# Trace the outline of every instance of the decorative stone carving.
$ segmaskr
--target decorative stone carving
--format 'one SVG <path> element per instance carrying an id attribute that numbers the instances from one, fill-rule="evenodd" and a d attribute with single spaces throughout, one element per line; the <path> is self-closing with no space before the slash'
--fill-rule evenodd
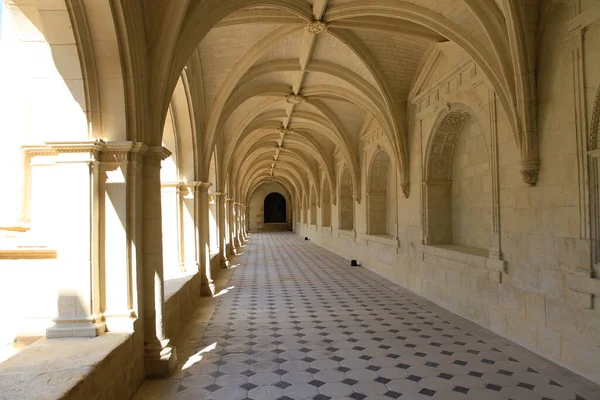
<path id="1" fill-rule="evenodd" d="M 294 94 L 290 94 L 284 96 L 286 102 L 290 104 L 297 105 L 298 105 L 305 101 L 306 99 L 305 97 L 300 95 Z"/>
<path id="2" fill-rule="evenodd" d="M 440 130 L 450 130 L 459 132 L 470 117 L 469 113 L 463 112 L 452 112 L 446 116 L 440 127 Z"/>
<path id="3" fill-rule="evenodd" d="M 529 185 L 534 187 L 537 182 L 539 171 L 539 160 L 534 160 L 521 163 L 521 169 L 520 171 L 523 177 L 523 181 Z"/>
<path id="4" fill-rule="evenodd" d="M 409 198 L 410 188 L 410 183 L 402 183 L 401 185 L 401 189 L 403 194 L 405 198 Z"/>
<path id="5" fill-rule="evenodd" d="M 589 149 L 590 151 L 598 149 L 598 138 L 600 130 L 600 90 L 598 90 L 596 95 L 592 117 L 591 122 L 590 136 L 589 143 Z"/>
<path id="6" fill-rule="evenodd" d="M 306 28 L 309 33 L 315 34 L 319 34 L 327 30 L 328 26 L 325 22 L 316 20 L 308 23 Z"/>

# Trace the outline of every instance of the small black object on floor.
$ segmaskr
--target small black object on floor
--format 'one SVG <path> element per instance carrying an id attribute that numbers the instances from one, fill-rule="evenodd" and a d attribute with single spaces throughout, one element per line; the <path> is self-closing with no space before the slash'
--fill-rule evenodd
<path id="1" fill-rule="evenodd" d="M 358 267 L 359 265 L 357 261 L 358 260 L 351 260 L 351 266 L 354 267 Z"/>
<path id="2" fill-rule="evenodd" d="M 307 238 L 306 236 L 304 240 L 309 240 L 308 236 Z"/>

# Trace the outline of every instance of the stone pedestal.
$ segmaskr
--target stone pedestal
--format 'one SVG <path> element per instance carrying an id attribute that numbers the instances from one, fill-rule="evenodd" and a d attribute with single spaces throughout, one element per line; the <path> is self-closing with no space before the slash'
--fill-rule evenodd
<path id="1" fill-rule="evenodd" d="M 59 262 L 57 301 L 57 315 L 53 320 L 55 324 L 47 329 L 46 334 L 47 338 L 78 337 L 93 337 L 104 333 L 105 325 L 100 310 L 100 286 L 98 241 L 99 235 L 99 183 L 98 162 L 99 154 L 106 145 L 102 140 L 85 140 L 69 142 L 47 142 L 38 146 L 23 146 L 32 163 L 32 192 L 38 196 L 38 202 L 32 205 L 32 215 L 46 214 L 42 230 L 53 238 Z M 41 172 L 46 179 L 51 179 L 51 185 L 38 179 L 36 175 Z M 44 194 L 36 187 L 38 184 L 47 189 Z M 49 169 L 54 170 L 50 174 L 42 172 Z"/>

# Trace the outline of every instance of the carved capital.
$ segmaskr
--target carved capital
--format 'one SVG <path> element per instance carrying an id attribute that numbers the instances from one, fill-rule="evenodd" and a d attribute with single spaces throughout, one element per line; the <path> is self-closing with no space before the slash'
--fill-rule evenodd
<path id="1" fill-rule="evenodd" d="M 309 33 L 314 34 L 319 34 L 327 30 L 328 26 L 325 22 L 316 20 L 308 23 L 306 28 Z"/>
<path id="2" fill-rule="evenodd" d="M 403 194 L 405 198 L 409 198 L 410 188 L 410 183 L 402 183 L 401 185 L 401 189 Z"/>
<path id="3" fill-rule="evenodd" d="M 161 162 L 172 154 L 168 149 L 162 146 L 153 146 L 148 148 L 145 159 L 145 164 L 151 166 L 160 166 Z"/>
<path id="4" fill-rule="evenodd" d="M 523 177 L 524 182 L 531 186 L 535 186 L 537 182 L 538 178 L 539 170 L 539 164 L 540 164 L 539 160 L 532 160 L 521 162 L 521 169 L 520 171 Z"/>
<path id="5" fill-rule="evenodd" d="M 290 104 L 296 105 L 300 104 L 306 100 L 304 96 L 294 94 L 290 94 L 284 96 L 286 102 Z"/>

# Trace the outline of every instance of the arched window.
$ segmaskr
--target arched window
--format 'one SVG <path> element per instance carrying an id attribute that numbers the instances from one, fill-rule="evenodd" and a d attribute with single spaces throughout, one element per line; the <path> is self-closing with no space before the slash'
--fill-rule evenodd
<path id="1" fill-rule="evenodd" d="M 310 224 L 312 225 L 316 225 L 317 223 L 317 208 L 316 193 L 316 189 L 314 185 L 313 185 L 311 189 L 310 213 Z"/>
<path id="2" fill-rule="evenodd" d="M 331 226 L 331 200 L 328 180 L 323 178 L 323 183 L 321 191 L 322 195 L 321 206 L 321 226 L 327 227 Z"/>
<path id="3" fill-rule="evenodd" d="M 354 227 L 354 214 L 353 191 L 353 184 L 350 172 L 348 168 L 344 167 L 341 175 L 340 184 L 340 196 L 338 205 L 339 209 L 339 229 L 344 230 L 352 230 Z"/>
<path id="4" fill-rule="evenodd" d="M 468 111 L 457 109 L 442 115 L 439 123 L 434 126 L 434 131 L 429 142 L 425 170 L 426 230 L 425 243 L 430 245 L 451 244 L 474 248 L 489 249 L 492 235 L 492 201 L 491 197 L 492 185 L 488 147 L 482 129 Z"/>
<path id="5" fill-rule="evenodd" d="M 391 227 L 390 219 L 392 212 L 390 209 L 394 204 L 388 193 L 389 181 L 391 177 L 390 168 L 391 160 L 385 151 L 380 150 L 374 155 L 369 173 L 367 198 L 368 196 L 368 217 L 367 221 L 368 225 L 368 234 L 373 235 L 385 235 L 392 231 Z"/>
<path id="6" fill-rule="evenodd" d="M 286 209 L 286 202 L 284 196 L 279 193 L 270 193 L 265 197 L 264 202 L 264 223 L 285 223 L 286 221 L 287 210 Z"/>

